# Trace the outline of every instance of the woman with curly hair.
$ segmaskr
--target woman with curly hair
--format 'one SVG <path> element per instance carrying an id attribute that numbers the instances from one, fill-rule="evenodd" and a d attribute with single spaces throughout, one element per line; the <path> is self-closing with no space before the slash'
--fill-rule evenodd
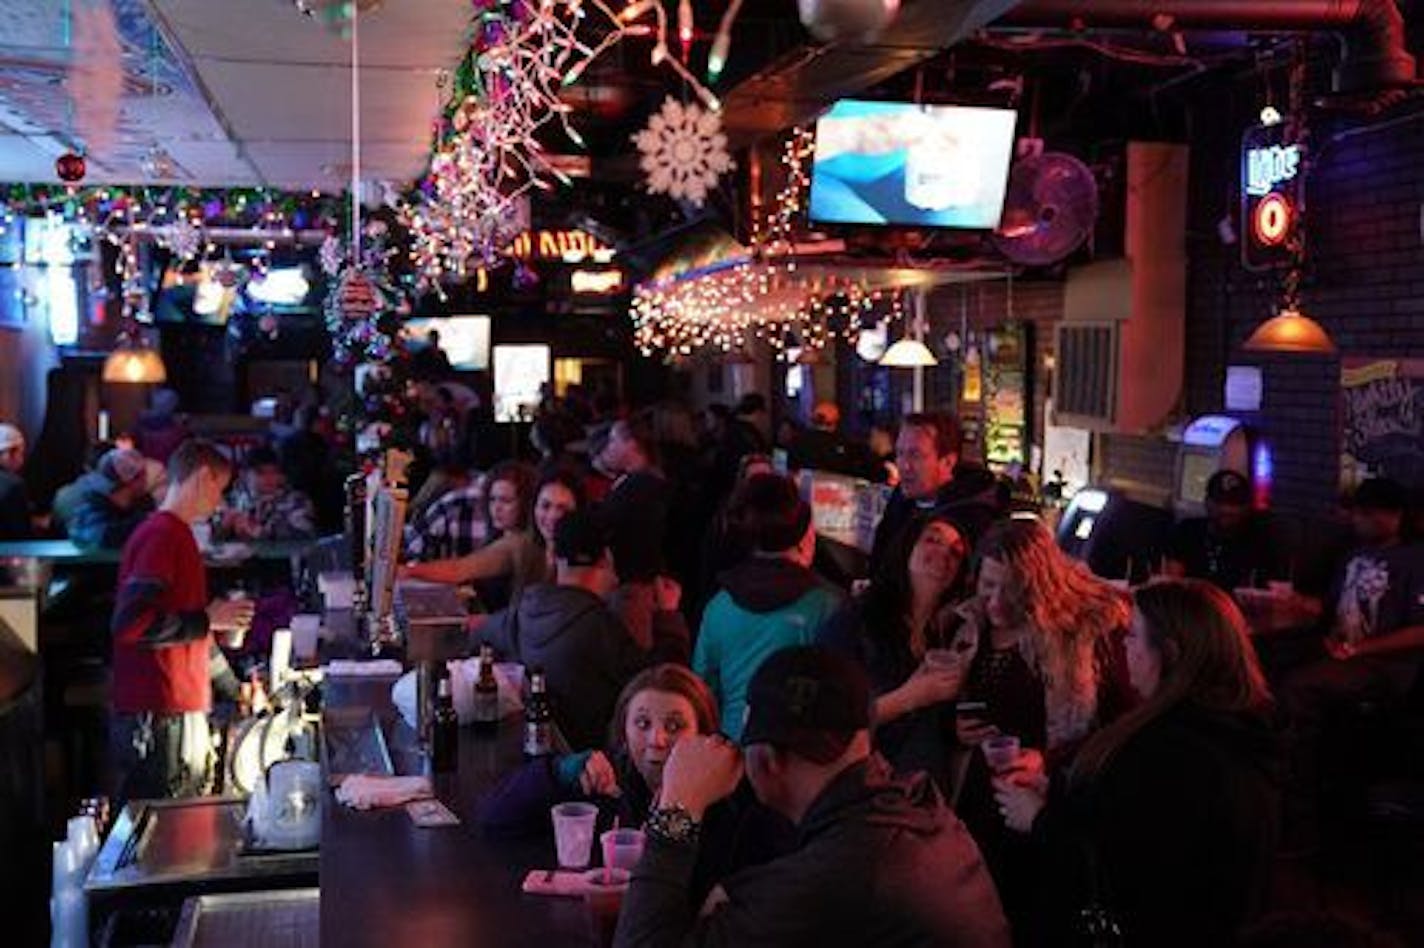
<path id="1" fill-rule="evenodd" d="M 1117 718 L 1133 701 L 1127 678 L 1123 639 L 1131 614 L 1130 598 L 1063 553 L 1045 526 L 1033 520 L 1010 520 L 993 526 L 976 549 L 979 566 L 975 597 L 960 609 L 964 620 L 953 644 L 965 673 L 958 701 L 982 703 L 982 709 L 956 716 L 958 743 L 956 809 L 974 834 L 992 870 L 1011 918 L 1018 913 L 1030 856 L 1022 841 L 1006 832 L 994 802 L 990 769 L 979 745 L 997 735 L 1017 736 L 1022 747 L 1040 751 L 1050 770 L 1066 759 L 1097 728 Z"/>

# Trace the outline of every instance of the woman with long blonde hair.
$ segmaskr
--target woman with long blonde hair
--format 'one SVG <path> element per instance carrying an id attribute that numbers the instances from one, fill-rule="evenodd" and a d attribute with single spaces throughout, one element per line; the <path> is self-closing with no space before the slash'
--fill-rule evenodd
<path id="1" fill-rule="evenodd" d="M 989 754 L 979 750 L 988 739 L 1011 736 L 1054 766 L 1070 754 L 1094 729 L 1116 718 L 1132 704 L 1121 643 L 1131 613 L 1129 597 L 1062 552 L 1044 525 L 1032 520 L 1011 520 L 994 525 L 977 547 L 978 571 L 975 597 L 960 610 L 966 619 L 952 643 L 963 678 L 955 727 L 961 750 L 957 758 L 956 808 L 974 835 L 991 868 L 1011 919 L 1023 914 L 1032 859 L 1023 842 L 1005 830 L 993 797 Z"/>

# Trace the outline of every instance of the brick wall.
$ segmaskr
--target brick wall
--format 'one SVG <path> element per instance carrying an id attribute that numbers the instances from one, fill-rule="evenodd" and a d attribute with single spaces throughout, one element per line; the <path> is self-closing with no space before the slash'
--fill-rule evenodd
<path id="1" fill-rule="evenodd" d="M 1392 124 L 1341 123 L 1316 129 L 1313 141 L 1315 167 L 1307 185 L 1308 268 L 1302 307 L 1329 331 L 1343 356 L 1412 357 L 1424 356 L 1424 244 L 1421 240 L 1421 205 L 1424 201 L 1424 116 L 1395 116 Z M 1193 414 L 1222 410 L 1225 367 L 1231 364 L 1255 364 L 1263 368 L 1264 392 L 1262 411 L 1251 419 L 1268 435 L 1275 453 L 1275 505 L 1284 511 L 1311 512 L 1330 506 L 1339 492 L 1339 358 L 1247 354 L 1239 348 L 1256 325 L 1272 314 L 1277 301 L 1275 277 L 1250 274 L 1240 267 L 1238 247 L 1221 245 L 1215 225 L 1236 189 L 1240 130 L 1250 122 L 1250 115 L 1238 115 L 1233 123 L 1215 123 L 1216 134 L 1194 139 L 1188 314 L 1186 407 Z"/>

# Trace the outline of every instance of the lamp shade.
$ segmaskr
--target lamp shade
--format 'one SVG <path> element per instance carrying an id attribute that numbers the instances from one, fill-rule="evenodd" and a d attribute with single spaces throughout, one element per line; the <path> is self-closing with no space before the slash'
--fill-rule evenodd
<path id="1" fill-rule="evenodd" d="M 103 382 L 161 384 L 167 380 L 166 368 L 159 354 L 152 349 L 122 345 L 106 358 L 102 372 Z"/>
<path id="2" fill-rule="evenodd" d="M 1322 326 L 1293 308 L 1282 310 L 1279 314 L 1259 325 L 1243 345 L 1246 351 L 1329 355 L 1336 352 L 1336 346 Z"/>
<path id="3" fill-rule="evenodd" d="M 889 347 L 879 360 L 879 365 L 900 368 L 930 367 L 937 365 L 938 360 L 927 346 L 921 341 L 907 336 L 898 340 Z"/>

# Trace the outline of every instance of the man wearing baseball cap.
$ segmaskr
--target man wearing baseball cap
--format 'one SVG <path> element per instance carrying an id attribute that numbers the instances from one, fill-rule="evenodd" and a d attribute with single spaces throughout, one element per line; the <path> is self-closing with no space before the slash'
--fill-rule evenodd
<path id="1" fill-rule="evenodd" d="M 677 741 L 664 770 L 663 783 L 646 825 L 646 847 L 621 911 L 616 941 L 618 946 L 763 944 L 1008 946 L 1011 938 L 992 880 L 970 835 L 923 773 L 899 781 L 870 749 L 871 691 L 863 671 L 852 660 L 822 647 L 804 646 L 778 651 L 763 663 L 749 683 L 744 755 L 724 736 L 693 736 Z M 727 877 L 696 916 L 684 896 L 696 860 L 702 815 L 711 804 L 733 793 L 744 773 L 760 801 L 798 825 L 799 846 L 792 854 Z"/>
<path id="2" fill-rule="evenodd" d="M 1259 585 L 1285 578 L 1290 574 L 1289 564 L 1282 564 L 1271 541 L 1266 522 L 1252 509 L 1252 486 L 1245 474 L 1225 468 L 1212 475 L 1205 488 L 1206 517 L 1183 520 L 1174 528 L 1168 542 L 1164 573 L 1170 577 L 1203 579 L 1230 593 L 1238 588 Z"/>
<path id="3" fill-rule="evenodd" d="M 148 483 L 148 471 L 144 456 L 134 449 L 114 448 L 102 456 L 95 470 L 82 476 L 76 484 L 77 495 L 65 526 L 69 536 L 77 545 L 91 548 L 120 549 L 153 509 Z"/>
<path id="4" fill-rule="evenodd" d="M 573 750 L 602 746 L 620 689 L 638 671 L 657 660 L 687 661 L 689 633 L 678 609 L 680 590 L 667 579 L 654 580 L 658 598 L 653 617 L 653 649 L 641 649 L 607 600 L 618 584 L 606 525 L 595 512 L 582 509 L 565 514 L 555 529 L 554 546 L 557 582 L 527 586 L 515 604 L 491 616 L 475 635 L 474 645 L 489 644 L 502 657 L 544 670 L 556 720 Z"/>
<path id="5" fill-rule="evenodd" d="M 0 540 L 10 540 L 23 539 L 31 535 L 32 528 L 31 511 L 26 485 L 20 474 L 25 461 L 26 444 L 23 434 L 18 427 L 7 423 L 0 423 Z"/>

